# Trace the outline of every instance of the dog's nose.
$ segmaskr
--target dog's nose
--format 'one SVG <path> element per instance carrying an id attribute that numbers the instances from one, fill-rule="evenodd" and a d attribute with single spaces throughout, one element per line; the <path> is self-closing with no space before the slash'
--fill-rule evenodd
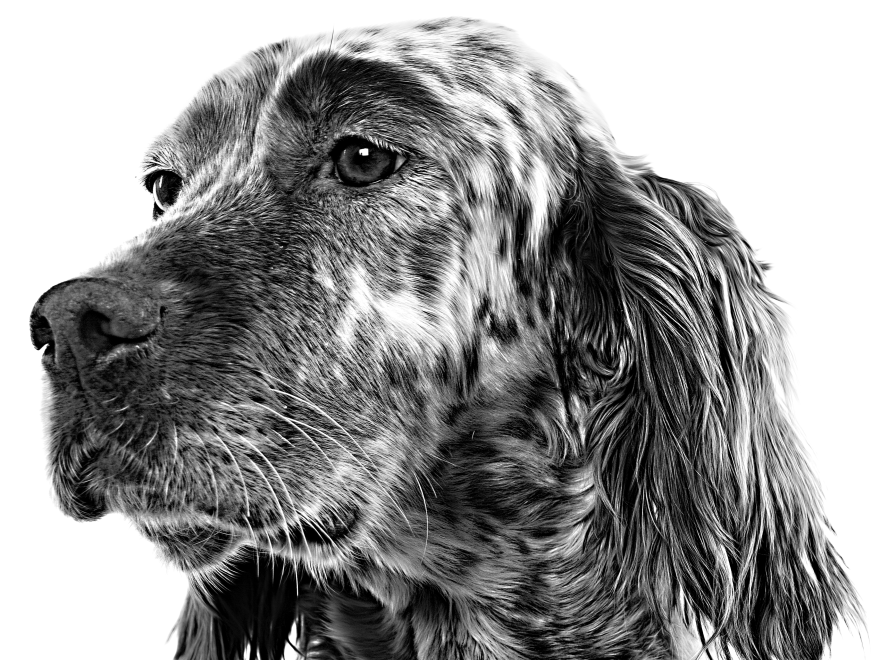
<path id="1" fill-rule="evenodd" d="M 54 360 L 56 366 L 61 366 L 72 357 L 78 370 L 89 369 L 101 361 L 107 362 L 123 356 L 144 345 L 154 336 L 161 322 L 161 311 L 158 302 L 151 296 L 129 285 L 101 278 L 79 278 L 56 285 L 43 294 L 33 309 L 30 322 L 32 344 L 38 349 L 48 346 L 44 359 Z"/>

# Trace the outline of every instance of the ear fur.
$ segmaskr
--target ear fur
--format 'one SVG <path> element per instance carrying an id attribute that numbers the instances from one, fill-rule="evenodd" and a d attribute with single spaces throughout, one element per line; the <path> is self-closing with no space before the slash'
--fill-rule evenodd
<path id="1" fill-rule="evenodd" d="M 600 497 L 595 530 L 605 558 L 607 576 L 623 589 L 645 596 L 665 618 L 676 612 L 700 631 L 708 624 L 720 649 L 732 649 L 745 660 L 820 658 L 840 616 L 857 616 L 856 595 L 828 538 L 818 489 L 788 417 L 784 390 L 787 372 L 783 317 L 763 281 L 763 270 L 722 205 L 696 188 L 659 177 L 595 144 L 581 150 L 577 189 L 555 227 L 561 273 L 575 281 L 551 283 L 565 318 L 561 344 L 579 342 L 578 373 L 562 375 L 588 408 L 583 424 Z"/>
<path id="2" fill-rule="evenodd" d="M 242 560 L 234 562 L 227 573 L 213 581 L 194 581 L 177 625 L 178 643 L 175 660 L 238 660 L 244 658 L 247 649 L 249 660 L 281 660 L 294 622 L 297 619 L 301 645 L 304 649 L 308 643 L 304 631 L 302 611 L 308 584 L 297 585 L 297 578 L 285 573 L 282 565 L 273 564 L 263 556 L 246 561 Z"/>

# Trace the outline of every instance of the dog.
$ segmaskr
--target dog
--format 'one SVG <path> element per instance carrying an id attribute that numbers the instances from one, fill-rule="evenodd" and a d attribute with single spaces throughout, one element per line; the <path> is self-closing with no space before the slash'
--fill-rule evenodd
<path id="1" fill-rule="evenodd" d="M 477 21 L 446 19 L 276 43 L 256 52 L 210 81 L 146 156 L 144 182 L 153 197 L 156 225 L 93 272 L 50 288 L 36 304 L 30 322 L 49 385 L 49 447 L 53 484 L 64 513 L 83 521 L 120 511 L 192 580 L 178 626 L 177 659 L 281 658 L 289 643 L 307 658 L 388 659 L 670 658 L 819 659 L 838 623 L 859 616 L 856 596 L 830 538 L 819 494 L 788 415 L 784 320 L 759 262 L 714 195 L 657 175 L 645 164 L 618 151 L 602 116 L 571 77 L 524 46 L 509 30 Z"/>

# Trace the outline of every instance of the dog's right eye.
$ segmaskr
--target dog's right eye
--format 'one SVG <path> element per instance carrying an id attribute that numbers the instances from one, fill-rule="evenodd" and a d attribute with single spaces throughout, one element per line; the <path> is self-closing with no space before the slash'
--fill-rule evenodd
<path id="1" fill-rule="evenodd" d="M 155 218 L 161 215 L 173 205 L 179 193 L 183 183 L 181 177 L 170 171 L 160 171 L 150 175 L 146 182 L 146 187 L 153 193 L 154 204 L 153 217 Z"/>

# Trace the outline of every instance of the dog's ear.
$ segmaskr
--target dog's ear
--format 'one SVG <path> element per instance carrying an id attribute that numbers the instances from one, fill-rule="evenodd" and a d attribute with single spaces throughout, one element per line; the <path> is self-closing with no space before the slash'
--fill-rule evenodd
<path id="1" fill-rule="evenodd" d="M 193 581 L 183 610 L 176 626 L 178 643 L 175 660 L 241 660 L 247 651 L 249 660 L 281 660 L 294 623 L 300 613 L 297 579 L 279 564 L 273 564 L 262 556 L 234 562 L 217 579 Z M 300 635 L 300 644 L 304 643 L 304 635 Z"/>
<path id="2" fill-rule="evenodd" d="M 837 621 L 857 608 L 853 590 L 829 541 L 818 490 L 789 419 L 785 403 L 786 365 L 783 319 L 773 296 L 764 288 L 763 269 L 718 201 L 693 187 L 657 177 L 648 170 L 611 153 L 606 145 L 593 144 L 581 149 L 577 184 L 556 221 L 550 255 L 559 261 L 550 282 L 561 321 L 557 349 L 568 354 L 556 362 L 574 365 L 574 373 L 560 374 L 587 410 L 581 421 L 600 496 L 594 527 L 608 574 L 620 588 L 647 598 L 663 617 L 677 613 L 700 629 L 708 623 L 717 641 L 748 659 L 819 659 Z"/>

